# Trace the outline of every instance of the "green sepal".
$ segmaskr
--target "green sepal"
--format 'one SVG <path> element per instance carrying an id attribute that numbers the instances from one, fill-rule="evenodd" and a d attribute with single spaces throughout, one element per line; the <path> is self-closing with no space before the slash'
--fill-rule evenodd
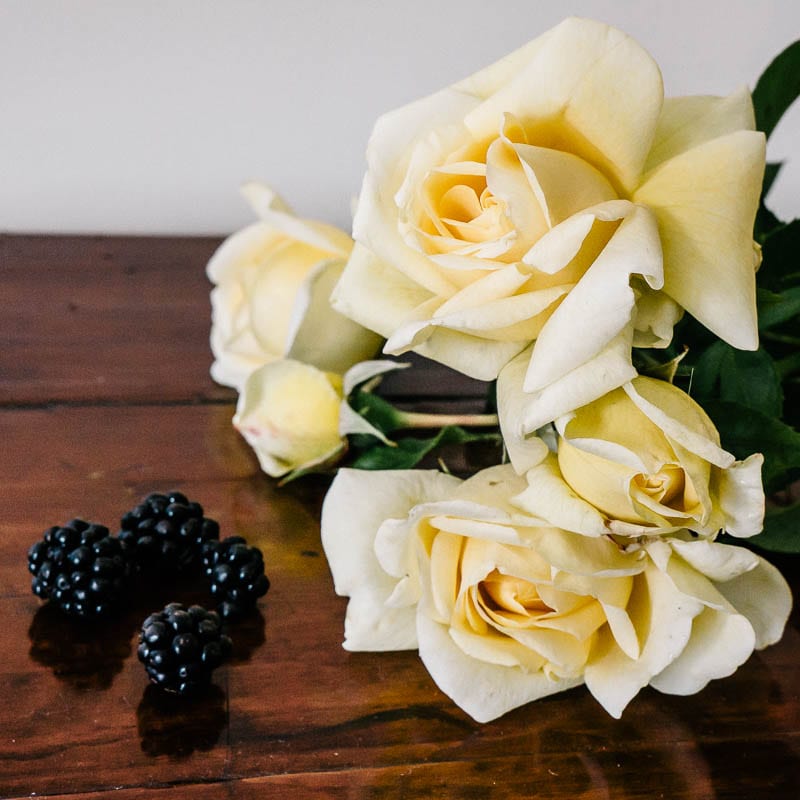
<path id="1" fill-rule="evenodd" d="M 350 395 L 349 402 L 351 407 L 385 435 L 391 433 L 402 427 L 401 414 L 393 405 L 378 395 L 357 389 Z"/>

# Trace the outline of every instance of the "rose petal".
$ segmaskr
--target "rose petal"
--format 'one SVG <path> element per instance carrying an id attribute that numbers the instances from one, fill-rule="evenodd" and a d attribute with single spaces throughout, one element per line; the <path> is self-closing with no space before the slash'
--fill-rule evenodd
<path id="1" fill-rule="evenodd" d="M 423 356 L 450 367 L 472 378 L 487 381 L 494 380 L 505 365 L 526 346 L 527 341 L 493 341 L 480 336 L 453 330 L 436 325 L 418 326 L 425 337 L 420 341 L 412 338 L 409 344 L 392 348 L 393 337 L 386 343 L 385 352 L 394 355 L 399 355 L 411 349 Z"/>
<path id="2" fill-rule="evenodd" d="M 660 73 L 654 61 L 635 41 L 621 32 L 590 20 L 570 18 L 543 36 L 530 61 L 521 66 L 506 84 L 468 115 L 464 121 L 477 140 L 489 133 L 503 112 L 509 112 L 521 119 L 559 120 L 552 134 L 567 138 L 573 130 L 580 135 L 568 139 L 569 146 L 560 148 L 577 153 L 606 174 L 610 174 L 626 190 L 635 186 L 651 144 L 662 102 L 663 90 Z"/>
<path id="3" fill-rule="evenodd" d="M 655 135 L 653 146 L 648 156 L 644 171 L 650 171 L 660 164 L 707 141 L 741 130 L 755 130 L 755 121 L 752 100 L 747 87 L 742 87 L 727 97 L 695 96 L 665 98 Z"/>
<path id="4" fill-rule="evenodd" d="M 251 181 L 242 185 L 240 189 L 242 195 L 259 218 L 264 219 L 276 211 L 289 214 L 293 214 L 291 207 L 274 189 L 258 181 Z"/>
<path id="5" fill-rule="evenodd" d="M 687 563 L 698 572 L 715 582 L 726 582 L 755 568 L 759 562 L 759 557 L 745 548 L 733 546 L 707 540 L 684 541 L 677 539 L 672 539 L 669 544 L 681 557 Z"/>
<path id="6" fill-rule="evenodd" d="M 256 453 L 261 467 L 269 476 L 280 477 L 295 469 L 304 468 L 326 462 L 343 449 L 343 443 L 338 433 L 338 419 L 341 397 L 332 381 L 339 380 L 309 365 L 286 359 L 281 359 L 262 366 L 248 376 L 238 400 L 233 424 Z"/>
<path id="7" fill-rule="evenodd" d="M 758 534 L 763 528 L 765 509 L 765 498 L 763 489 L 761 472 L 764 459 L 762 454 L 752 454 L 742 462 L 736 462 L 721 474 L 719 488 L 719 504 L 725 518 L 724 523 L 726 532 L 735 537 L 748 537 Z"/>
<path id="8" fill-rule="evenodd" d="M 734 457 L 719 446 L 719 435 L 716 428 L 700 406 L 686 394 L 677 390 L 667 382 L 641 376 L 624 386 L 624 390 L 633 403 L 670 438 L 691 452 L 720 468 L 728 468 L 734 463 Z"/>
<path id="9" fill-rule="evenodd" d="M 211 376 L 217 382 L 240 390 L 249 374 L 265 363 L 279 357 L 279 354 L 266 353 L 254 335 L 249 323 L 249 314 L 244 306 L 244 299 L 241 287 L 235 283 L 218 286 L 211 291 L 212 323 L 210 338 L 211 349 L 215 359 L 211 367 Z"/>
<path id="10" fill-rule="evenodd" d="M 651 679 L 650 685 L 662 692 L 675 695 L 689 695 L 698 692 L 706 686 L 710 680 L 729 676 L 748 659 L 753 650 L 755 636 L 752 627 L 744 616 L 717 611 L 707 608 L 693 620 L 691 638 L 681 654 L 660 673 Z"/>
<path id="11" fill-rule="evenodd" d="M 374 550 L 376 535 L 385 519 L 404 519 L 415 505 L 448 496 L 460 482 L 458 478 L 433 470 L 368 471 L 340 468 L 326 495 L 322 510 L 321 525 L 322 542 L 333 576 L 337 595 L 349 595 L 371 581 L 383 581 L 390 591 L 396 581 L 379 566 Z"/>
<path id="12" fill-rule="evenodd" d="M 321 524 L 322 543 L 332 573 L 337 594 L 351 596 L 347 611 L 344 647 L 351 650 L 384 650 L 407 649 L 416 647 L 415 610 L 413 606 L 400 608 L 386 604 L 397 586 L 397 579 L 382 569 L 375 554 L 375 539 L 382 522 L 389 517 L 405 517 L 413 505 L 449 493 L 459 480 L 439 472 L 418 470 L 374 472 L 340 469 L 327 494 L 323 505 Z"/>
<path id="13" fill-rule="evenodd" d="M 540 272 L 554 275 L 560 272 L 574 260 L 579 259 L 581 263 L 576 279 L 586 271 L 605 246 L 614 230 L 612 226 L 595 223 L 614 223 L 633 213 L 633 204 L 625 200 L 612 200 L 586 209 L 564 220 L 539 239 L 523 257 L 523 262 L 535 268 Z M 594 229 L 601 228 L 605 232 L 598 242 L 587 248 L 584 244 Z"/>
<path id="14" fill-rule="evenodd" d="M 340 405 L 338 430 L 341 437 L 354 434 L 364 434 L 373 436 L 386 445 L 393 446 L 394 444 L 382 431 L 373 425 L 363 416 L 355 411 L 345 399 Z"/>
<path id="15" fill-rule="evenodd" d="M 634 208 L 631 214 L 625 218 L 604 249 L 568 296 L 564 299 L 544 327 L 535 343 L 524 386 L 526 392 L 539 391 L 595 358 L 631 323 L 636 297 L 630 286 L 631 275 L 643 275 L 654 288 L 659 288 L 663 279 L 658 230 L 652 215 L 645 208 Z M 591 337 L 584 334 L 585 330 L 592 331 Z M 576 327 L 575 320 L 581 320 L 581 325 Z"/>
<path id="16" fill-rule="evenodd" d="M 512 147 L 518 156 L 546 218 L 549 227 L 553 227 L 575 214 L 598 204 L 617 199 L 617 194 L 606 178 L 590 164 L 572 153 L 524 144 L 516 144 Z"/>
<path id="17" fill-rule="evenodd" d="M 331 225 L 297 217 L 283 199 L 271 188 L 257 182 L 249 182 L 242 186 L 241 191 L 257 215 L 276 232 L 290 239 L 295 240 L 324 251 L 331 256 L 346 258 L 352 249 L 353 241 L 345 232 Z"/>
<path id="18" fill-rule="evenodd" d="M 545 451 L 546 457 L 537 465 L 527 471 L 527 489 L 514 497 L 514 503 L 527 512 L 546 520 L 555 527 L 589 536 L 602 536 L 609 533 L 605 517 L 593 506 L 574 493 L 562 476 L 555 456 Z"/>
<path id="19" fill-rule="evenodd" d="M 380 349 L 381 341 L 379 336 L 366 329 L 334 310 L 330 303 L 330 295 L 343 270 L 344 262 L 340 260 L 328 260 L 320 263 L 311 271 L 297 293 L 287 339 L 289 344 L 286 356 L 315 366 L 322 370 L 342 374 L 355 363 L 371 358 Z M 278 298 L 272 297 L 272 308 L 278 305 Z M 331 340 L 335 340 L 335 347 L 331 346 Z"/>
<path id="20" fill-rule="evenodd" d="M 534 431 L 563 415 L 600 397 L 634 378 L 637 374 L 631 362 L 631 342 L 632 330 L 629 326 L 590 361 L 578 367 L 539 391 L 527 393 L 518 383 L 521 371 L 524 375 L 526 370 L 518 369 L 519 364 L 511 369 L 503 368 L 498 380 L 498 404 L 503 432 L 507 442 L 511 436 L 517 440 L 508 453 L 519 452 L 524 446 L 523 439 L 526 434 Z M 525 468 L 523 463 L 518 468 Z"/>
<path id="21" fill-rule="evenodd" d="M 634 278 L 632 281 L 637 297 L 635 313 L 633 346 L 643 348 L 666 348 L 672 340 L 674 327 L 683 315 L 683 309 L 673 300 L 661 291 L 651 289 L 645 281 L 640 281 Z"/>
<path id="22" fill-rule="evenodd" d="M 764 559 L 759 557 L 759 563 L 755 568 L 717 585 L 718 589 L 739 613 L 746 617 L 753 627 L 756 635 L 756 649 L 761 649 L 778 641 L 781 637 L 792 607 L 792 595 L 787 582 L 776 568 Z"/>
<path id="23" fill-rule="evenodd" d="M 605 603 L 612 600 L 605 592 L 614 591 L 615 603 L 622 603 L 621 598 L 615 593 L 621 588 L 615 582 L 604 580 L 610 578 L 624 578 L 641 573 L 647 561 L 638 553 L 622 551 L 613 541 L 606 537 L 588 537 L 551 528 L 542 528 L 530 533 L 531 545 L 543 559 L 571 579 L 582 579 L 571 585 L 560 580 L 557 585 L 565 591 L 588 594 L 596 597 Z"/>
<path id="24" fill-rule="evenodd" d="M 510 667 L 521 667 L 528 672 L 540 671 L 547 661 L 541 655 L 524 645 L 505 635 L 492 633 L 476 634 L 461 628 L 450 628 L 449 632 L 452 639 L 458 647 L 466 656 L 488 664 Z"/>
<path id="25" fill-rule="evenodd" d="M 250 311 L 250 324 L 256 337 L 265 351 L 285 356 L 292 343 L 290 337 L 295 334 L 303 312 L 310 302 L 304 286 L 319 264 L 328 260 L 329 253 L 295 240 L 284 239 L 281 245 L 263 257 L 248 286 L 248 300 Z"/>
<path id="26" fill-rule="evenodd" d="M 206 274 L 211 282 L 218 284 L 243 271 L 247 265 L 259 262 L 269 255 L 274 249 L 283 245 L 284 238 L 270 226 L 262 222 L 256 222 L 234 233 L 225 239 L 210 259 L 206 267 Z"/>
<path id="27" fill-rule="evenodd" d="M 681 594 L 667 577 L 655 567 L 650 566 L 639 580 L 629 603 L 629 609 L 639 636 L 643 641 L 639 658 L 633 661 L 616 645 L 610 631 L 603 633 L 586 668 L 585 679 L 587 687 L 593 695 L 613 717 L 619 718 L 626 706 L 636 694 L 680 655 L 690 639 L 693 619 L 703 610 L 702 604 Z"/>
<path id="28" fill-rule="evenodd" d="M 758 347 L 754 271 L 757 265 L 753 242 L 753 225 L 761 188 L 765 155 L 765 136 L 760 132 L 738 131 L 704 143 L 663 163 L 652 172 L 634 194 L 634 201 L 647 205 L 657 217 L 664 253 L 664 291 L 719 337 L 738 349 L 754 350 Z"/>
<path id="29" fill-rule="evenodd" d="M 421 608 L 417 618 L 417 628 L 420 657 L 439 688 L 476 721 L 488 722 L 515 708 L 537 699 L 580 685 L 581 678 L 549 678 L 542 672 L 526 672 L 518 668 L 487 663 L 467 655 L 454 641 L 449 634 L 447 627 L 430 619 Z"/>
<path id="30" fill-rule="evenodd" d="M 357 244 L 331 297 L 332 307 L 367 328 L 388 337 L 412 315 L 417 307 L 431 298 L 431 293 L 392 267 L 385 265 L 363 246 Z"/>
<path id="31" fill-rule="evenodd" d="M 378 360 L 373 360 L 363 361 L 354 365 L 347 370 L 343 377 L 343 392 L 345 397 L 349 396 L 355 388 L 378 376 L 391 371 L 400 370 L 409 368 L 412 364 L 405 362 L 400 362 L 389 360 L 382 359 Z"/>

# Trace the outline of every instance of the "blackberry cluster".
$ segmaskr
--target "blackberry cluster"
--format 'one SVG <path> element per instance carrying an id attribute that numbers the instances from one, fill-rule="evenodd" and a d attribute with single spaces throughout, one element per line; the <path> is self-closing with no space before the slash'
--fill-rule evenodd
<path id="1" fill-rule="evenodd" d="M 203 544 L 202 556 L 206 574 L 209 580 L 211 594 L 217 599 L 219 612 L 224 619 L 234 619 L 242 616 L 254 607 L 258 599 L 268 592 L 270 583 L 264 572 L 264 563 L 262 553 L 257 548 L 248 546 L 244 538 L 239 536 L 232 536 L 220 541 L 209 541 Z"/>
<path id="2" fill-rule="evenodd" d="M 205 517 L 202 506 L 176 491 L 164 494 L 154 492 L 122 517 L 120 534 L 113 537 L 105 526 L 78 519 L 48 529 L 42 539 L 29 549 L 28 560 L 33 592 L 56 608 L 83 619 L 103 618 L 119 610 L 130 595 L 133 575 L 176 576 L 202 564 L 208 577 L 210 591 L 219 604 L 219 612 L 207 610 L 201 606 L 172 603 L 146 619 L 139 637 L 138 656 L 155 686 L 178 695 L 191 695 L 210 684 L 212 671 L 231 655 L 231 639 L 222 632 L 221 617 L 230 620 L 245 615 L 269 589 L 261 552 L 236 535 L 219 542 L 219 524 Z M 83 625 L 67 633 L 69 640 L 89 634 L 94 626 Z M 97 653 L 88 655 L 91 662 L 99 661 L 109 642 L 103 640 Z M 83 637 L 74 661 L 91 643 Z M 60 665 L 48 650 L 42 657 Z"/>
<path id="3" fill-rule="evenodd" d="M 210 684 L 212 671 L 223 663 L 230 654 L 232 647 L 230 638 L 222 632 L 219 614 L 195 604 L 187 608 L 179 603 L 171 603 L 160 612 L 151 615 L 145 620 L 139 637 L 138 658 L 143 663 L 152 683 L 168 691 L 183 695 L 193 694 Z"/>
<path id="4" fill-rule="evenodd" d="M 139 571 L 144 573 L 173 574 L 183 572 L 198 564 L 203 543 L 219 538 L 219 525 L 215 520 L 204 517 L 204 511 L 200 503 L 190 502 L 180 491 L 167 494 L 151 493 L 138 505 L 122 517 L 119 538 L 129 559 Z"/>
<path id="5" fill-rule="evenodd" d="M 36 595 L 53 603 L 67 613 L 86 618 L 100 618 L 118 610 L 126 587 L 129 571 L 122 547 L 118 539 L 109 535 L 109 528 L 79 519 L 74 519 L 62 526 L 53 526 L 45 532 L 43 539 L 33 545 L 28 552 L 28 567 L 33 576 L 32 589 Z"/>

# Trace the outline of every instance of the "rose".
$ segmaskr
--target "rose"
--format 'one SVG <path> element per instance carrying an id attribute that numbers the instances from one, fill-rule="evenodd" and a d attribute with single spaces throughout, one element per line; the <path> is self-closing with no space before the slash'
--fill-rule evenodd
<path id="1" fill-rule="evenodd" d="M 226 239 L 210 260 L 207 269 L 208 276 L 215 286 L 211 293 L 212 311 L 211 347 L 215 357 L 210 373 L 216 381 L 240 389 L 248 375 L 260 366 L 285 356 L 312 364 L 323 370 L 342 373 L 353 364 L 371 356 L 379 348 L 380 338 L 332 310 L 327 300 L 353 244 L 348 235 L 332 226 L 297 218 L 271 189 L 256 183 L 249 183 L 242 190 L 261 219 Z"/>
<path id="2" fill-rule="evenodd" d="M 336 460 L 345 450 L 345 441 L 339 431 L 339 416 L 342 397 L 342 379 L 340 375 L 322 371 L 311 365 L 288 359 L 281 359 L 262 366 L 250 374 L 242 388 L 233 422 L 235 426 L 255 452 L 262 470 L 274 477 L 280 477 L 296 470 L 304 470 Z"/>
<path id="3" fill-rule="evenodd" d="M 501 379 L 498 392 L 501 424 L 511 460 L 518 472 L 527 472 L 528 489 L 523 493 L 525 510 L 565 529 L 594 536 L 610 533 L 635 536 L 667 533 L 685 528 L 710 537 L 722 529 L 737 537 L 750 537 L 762 530 L 765 507 L 761 478 L 762 454 L 753 454 L 742 462 L 721 448 L 718 431 L 701 407 L 685 393 L 669 382 L 641 377 L 556 420 L 557 454 L 550 453 L 541 441 L 523 439 L 515 426 L 514 405 L 519 394 L 515 386 Z"/>
<path id="4" fill-rule="evenodd" d="M 385 443 L 390 443 L 384 434 L 349 404 L 351 394 L 358 388 L 366 394 L 376 387 L 385 373 L 410 365 L 384 360 L 358 362 L 343 375 L 318 369 L 312 365 L 290 359 L 278 359 L 257 369 L 248 376 L 241 390 L 233 423 L 255 452 L 262 470 L 274 477 L 309 471 L 317 467 L 333 466 L 347 450 L 347 434 L 369 435 Z M 394 410 L 393 421 L 398 428 L 406 426 L 409 418 L 413 421 L 414 415 Z"/>
<path id="5" fill-rule="evenodd" d="M 589 538 L 550 527 L 516 507 L 514 497 L 526 484 L 508 465 L 486 470 L 463 483 L 452 476 L 426 471 L 367 472 L 341 469 L 328 492 L 322 512 L 322 539 L 338 594 L 350 596 L 345 622 L 345 649 L 374 651 L 416 648 L 436 684 L 477 721 L 488 721 L 520 705 L 584 682 L 610 714 L 617 718 L 639 689 L 648 684 L 668 694 L 697 693 L 710 680 L 731 674 L 751 653 L 779 639 L 792 604 L 788 586 L 776 569 L 751 551 L 685 535 L 651 539 L 624 549 L 610 537 Z"/>
<path id="6" fill-rule="evenodd" d="M 354 223 L 356 245 L 333 296 L 334 307 L 387 338 L 386 352 L 397 354 L 412 349 L 478 379 L 493 380 L 508 361 L 535 342 L 526 357 L 524 425 L 526 433 L 632 379 L 631 346 L 666 346 L 684 308 L 733 347 L 757 348 L 754 270 L 758 262 L 752 234 L 764 167 L 765 138 L 755 131 L 751 99 L 745 90 L 727 97 L 681 97 L 664 100 L 660 71 L 644 49 L 619 31 L 589 20 L 571 19 L 467 80 L 378 119 L 367 150 L 368 165 Z"/>

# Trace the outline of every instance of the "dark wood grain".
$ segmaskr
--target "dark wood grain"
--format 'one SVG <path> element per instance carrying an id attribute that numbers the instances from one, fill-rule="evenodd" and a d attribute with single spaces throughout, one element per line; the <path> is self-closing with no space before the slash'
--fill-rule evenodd
<path id="1" fill-rule="evenodd" d="M 1 320 L 4 407 L 0 408 L 0 682 L 0 798 L 159 798 L 168 786 L 188 800 L 273 797 L 322 798 L 795 798 L 800 795 L 800 618 L 796 611 L 781 643 L 755 655 L 732 676 L 687 699 L 644 690 L 619 721 L 612 720 L 582 688 L 521 708 L 488 725 L 476 724 L 438 691 L 414 653 L 350 654 L 341 648 L 345 601 L 335 596 L 319 540 L 319 513 L 327 482 L 316 477 L 281 488 L 259 471 L 255 459 L 231 427 L 232 397 L 207 379 L 207 286 L 202 276 L 209 240 L 68 239 L 4 238 L 3 248 L 27 268 L 14 274 L 15 302 L 65 291 L 61 275 L 73 274 L 87 320 L 114 304 L 117 318 L 106 320 L 107 330 L 130 330 L 129 340 L 106 352 L 101 342 L 67 327 L 53 355 L 40 329 L 15 327 L 22 319 L 35 320 L 34 310 L 18 308 Z M 114 527 L 121 513 L 149 491 L 175 487 L 200 500 L 227 534 L 240 533 L 263 550 L 272 587 L 256 614 L 231 629 L 236 651 L 201 702 L 177 702 L 152 689 L 134 653 L 140 620 L 161 601 L 207 599 L 202 583 L 193 579 L 140 594 L 133 607 L 114 623 L 90 628 L 66 620 L 31 595 L 24 553 L 46 527 L 81 514 Z M 91 282 L 109 251 L 118 265 L 149 259 L 136 281 Z M 130 380 L 118 358 L 128 358 L 130 369 L 143 370 L 153 352 L 186 360 L 172 369 Z M 142 297 L 183 314 L 186 342 L 175 341 L 176 329 L 138 306 Z M 164 301 L 165 273 L 182 263 L 183 291 Z M 798 590 L 797 561 L 783 559 L 779 564 Z M 72 357 L 82 366 L 76 383 L 68 383 Z M 93 364 L 103 364 L 104 383 L 92 382 Z M 136 315 L 153 319 L 150 326 L 134 326 Z"/>
<path id="2" fill-rule="evenodd" d="M 188 401 L 212 398 L 230 398 L 234 395 L 213 383 L 207 373 L 212 358 L 208 347 L 210 308 L 204 265 L 220 241 L 212 238 L 156 239 L 128 237 L 25 237 L 0 236 L 0 282 L 4 318 L 0 322 L 0 403 L 38 403 L 48 401 L 95 402 Z"/>

